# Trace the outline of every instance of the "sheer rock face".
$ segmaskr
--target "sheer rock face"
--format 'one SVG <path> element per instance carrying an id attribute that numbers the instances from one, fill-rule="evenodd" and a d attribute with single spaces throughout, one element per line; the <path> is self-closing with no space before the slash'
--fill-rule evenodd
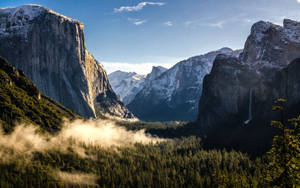
<path id="1" fill-rule="evenodd" d="M 244 125 L 250 122 L 260 122 L 260 120 L 270 120 L 274 114 L 271 110 L 274 101 L 279 98 L 284 98 L 288 99 L 289 105 L 289 109 L 297 109 L 297 105 L 300 101 L 300 95 L 295 93 L 299 91 L 299 79 L 296 72 L 300 70 L 299 61 L 294 59 L 300 57 L 300 23 L 290 20 L 284 20 L 283 27 L 266 22 L 257 22 L 252 28 L 251 33 L 245 45 L 243 53 L 237 58 L 231 56 L 221 55 L 216 58 L 211 73 L 205 77 L 203 85 L 203 94 L 200 100 L 198 118 L 199 124 L 204 127 L 208 127 L 225 124 L 230 124 L 230 122 L 234 122 L 240 125 Z M 249 114 L 251 114 L 251 119 L 249 119 Z M 290 64 L 294 60 L 296 61 Z"/>
<path id="2" fill-rule="evenodd" d="M 113 92 L 104 69 L 86 49 L 85 45 L 83 27 L 82 23 L 59 14 L 49 9 L 36 5 L 25 5 L 21 7 L 0 9 L 0 55 L 9 60 L 12 64 L 26 73 L 42 92 L 79 114 L 86 117 L 95 117 L 100 110 L 101 102 L 105 102 L 107 107 L 105 110 L 101 108 L 101 112 L 124 117 L 129 117 L 132 115 L 117 98 Z M 101 100 L 97 99 L 101 96 Z"/>
<path id="3" fill-rule="evenodd" d="M 143 120 L 152 121 L 170 121 L 175 120 L 184 121 L 196 119 L 198 110 L 198 104 L 202 91 L 202 83 L 204 76 L 210 72 L 214 60 L 217 55 L 222 53 L 231 54 L 234 56 L 238 56 L 241 51 L 234 51 L 228 48 L 224 48 L 217 51 L 211 52 L 200 56 L 196 56 L 180 62 L 151 81 L 146 83 L 143 89 L 138 93 L 134 99 L 127 107 L 138 117 Z"/>

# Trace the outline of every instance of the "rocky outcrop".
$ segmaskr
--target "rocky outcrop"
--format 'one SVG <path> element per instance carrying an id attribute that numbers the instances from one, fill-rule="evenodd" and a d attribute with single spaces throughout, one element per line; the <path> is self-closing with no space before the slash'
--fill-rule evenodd
<path id="1" fill-rule="evenodd" d="M 148 85 L 154 80 L 160 76 L 165 72 L 167 71 L 167 69 L 161 66 L 153 66 L 152 69 L 152 71 L 146 76 L 145 81 L 145 85 Z"/>
<path id="2" fill-rule="evenodd" d="M 242 54 L 241 61 L 255 67 L 256 68 L 269 67 L 271 66 L 281 68 L 286 66 L 293 60 L 298 57 L 299 53 L 300 34 L 300 30 L 299 23 L 291 20 L 285 19 L 282 26 L 275 25 L 269 22 L 265 22 L 261 21 L 252 26 L 251 33 L 246 42 L 245 47 L 244 53 Z"/>
<path id="3" fill-rule="evenodd" d="M 295 93 L 299 91 L 299 79 L 296 72 L 299 71 L 299 60 L 294 60 L 300 56 L 300 23 L 290 20 L 284 20 L 283 27 L 267 22 L 259 22 L 253 25 L 250 36 L 249 36 L 245 45 L 244 51 L 239 58 L 226 55 L 221 55 L 216 58 L 211 73 L 205 77 L 203 85 L 203 94 L 200 100 L 199 106 L 198 121 L 202 127 L 220 126 L 234 122 L 236 126 L 243 126 L 251 124 L 257 124 L 269 122 L 270 119 L 276 118 L 271 111 L 274 101 L 279 98 L 284 98 L 288 99 L 288 107 L 290 110 L 299 108 L 300 96 Z"/>
<path id="4" fill-rule="evenodd" d="M 0 55 L 9 60 L 12 64 L 26 73 L 42 92 L 81 115 L 87 117 L 97 117 L 97 114 L 104 113 L 125 117 L 131 117 L 132 115 L 121 102 L 119 102 L 110 85 L 104 69 L 86 49 L 85 45 L 83 27 L 82 23 L 59 14 L 49 9 L 36 5 L 25 5 L 21 7 L 0 9 Z"/>
<path id="5" fill-rule="evenodd" d="M 150 82 L 145 84 L 144 88 L 138 93 L 134 99 L 127 107 L 138 117 L 143 120 L 152 121 L 166 121 L 177 120 L 184 121 L 196 119 L 198 110 L 198 104 L 202 91 L 202 83 L 204 76 L 210 72 L 214 60 L 217 55 L 223 53 L 228 54 L 232 54 L 232 56 L 239 56 L 241 51 L 234 52 L 228 48 L 223 48 L 223 49 L 199 56 L 193 57 L 178 63 L 170 69 L 166 71 Z"/>

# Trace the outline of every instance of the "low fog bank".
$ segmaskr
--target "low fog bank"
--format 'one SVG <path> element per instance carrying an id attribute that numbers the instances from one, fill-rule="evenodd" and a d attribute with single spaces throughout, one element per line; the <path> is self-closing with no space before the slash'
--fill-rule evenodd
<path id="1" fill-rule="evenodd" d="M 56 180 L 65 182 L 66 183 L 75 185 L 80 186 L 82 185 L 95 186 L 97 185 L 97 176 L 93 174 L 81 173 L 80 172 L 76 173 L 63 172 L 59 170 L 56 170 L 55 172 L 54 170 L 52 175 Z"/>
<path id="2" fill-rule="evenodd" d="M 14 131 L 10 134 L 7 135 L 2 132 L 0 134 L 0 162 L 9 162 L 14 160 L 12 159 L 22 157 L 27 158 L 35 152 L 44 152 L 52 150 L 56 150 L 65 153 L 73 151 L 82 157 L 87 157 L 85 150 L 86 146 L 100 147 L 104 149 L 108 149 L 114 147 L 130 147 L 137 143 L 144 144 L 154 144 L 165 140 L 157 138 L 145 134 L 145 130 L 134 131 L 130 131 L 123 127 L 117 126 L 113 120 L 76 120 L 72 122 L 65 122 L 61 131 L 55 135 L 43 134 L 37 126 L 23 124 L 15 127 Z"/>

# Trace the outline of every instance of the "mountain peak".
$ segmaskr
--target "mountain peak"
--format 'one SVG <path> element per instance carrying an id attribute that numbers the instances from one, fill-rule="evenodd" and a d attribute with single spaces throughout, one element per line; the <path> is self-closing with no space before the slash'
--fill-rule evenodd
<path id="1" fill-rule="evenodd" d="M 241 57 L 243 62 L 249 65 L 254 66 L 258 66 L 262 68 L 268 66 L 268 67 L 279 68 L 285 67 L 288 64 L 294 59 L 298 57 L 297 55 L 299 48 L 298 48 L 300 41 L 300 23 L 286 18 L 283 22 L 283 27 L 269 22 L 260 21 L 254 24 L 251 29 L 251 33 L 248 38 L 245 45 L 244 51 Z M 286 47 L 289 46 L 289 48 Z"/>
<path id="2" fill-rule="evenodd" d="M 167 70 L 167 69 L 161 66 L 153 66 L 152 69 L 151 73 L 152 72 L 158 71 L 162 72 Z"/>
<path id="3" fill-rule="evenodd" d="M 216 51 L 219 51 L 217 52 L 228 53 L 232 52 L 234 51 L 230 48 L 228 47 L 224 47 L 222 48 Z"/>
<path id="4" fill-rule="evenodd" d="M 26 18 L 27 19 L 31 20 L 38 16 L 42 13 L 46 11 L 46 8 L 39 5 L 30 4 L 28 5 L 24 5 L 16 7 L 12 7 L 0 8 L 0 13 L 5 13 L 13 16 L 17 16 L 24 15 Z"/>
<path id="5" fill-rule="evenodd" d="M 161 66 L 153 66 L 152 69 L 151 73 L 148 74 L 146 78 L 147 79 L 147 83 L 148 82 L 158 77 L 167 70 L 167 69 Z"/>
<path id="6" fill-rule="evenodd" d="M 300 26 L 300 22 L 289 19 L 284 19 L 283 23 L 283 27 L 287 29 L 294 28 L 299 28 Z"/>
<path id="7" fill-rule="evenodd" d="M 284 32 L 287 38 L 291 41 L 296 43 L 300 43 L 300 22 L 299 22 L 292 20 L 288 19 L 284 19 L 283 24 Z"/>
<path id="8" fill-rule="evenodd" d="M 280 37 L 283 38 L 290 40 L 292 42 L 300 43 L 300 38 L 298 37 L 300 34 L 300 22 L 289 19 L 284 19 L 283 23 L 283 27 L 272 23 L 271 22 L 261 21 L 258 22 L 253 25 L 251 29 L 251 34 L 254 38 L 257 43 L 262 42 L 265 37 L 270 34 L 269 30 L 273 29 L 274 31 L 278 33 L 278 31 L 282 33 Z"/>
<path id="9" fill-rule="evenodd" d="M 117 95 L 124 103 L 124 104 L 128 104 L 142 88 L 145 80 L 145 76 L 144 75 L 140 75 L 134 72 L 126 72 L 118 70 L 108 75 L 109 81 L 114 91 Z"/>
<path id="10" fill-rule="evenodd" d="M 111 77 L 118 77 L 120 79 L 125 79 L 129 77 L 132 77 L 138 75 L 136 72 L 127 72 L 119 70 L 115 71 L 109 74 L 108 76 Z"/>
<path id="11" fill-rule="evenodd" d="M 252 26 L 251 31 L 251 35 L 254 36 L 256 42 L 261 42 L 268 30 L 272 27 L 281 27 L 270 22 L 262 21 L 260 21 L 256 23 Z"/>
<path id="12" fill-rule="evenodd" d="M 41 5 L 29 4 L 30 5 L 25 5 L 14 7 L 12 7 L 0 8 L 0 18 L 1 22 L 0 27 L 0 35 L 5 36 L 12 35 L 10 34 L 26 36 L 24 37 L 27 38 L 28 34 L 28 32 L 32 26 L 36 21 L 33 21 L 41 17 L 45 17 L 48 16 L 49 18 L 53 18 L 53 20 L 59 20 L 60 23 L 66 22 L 71 23 L 78 24 L 82 29 L 84 25 L 80 22 L 60 14 L 52 10 L 42 6 Z M 42 22 L 44 21 L 39 21 Z"/>
<path id="13" fill-rule="evenodd" d="M 52 14 L 61 18 L 62 18 L 67 21 L 74 22 L 80 22 L 76 20 L 63 15 L 56 12 L 50 9 L 40 5 L 34 4 L 29 4 L 20 6 L 14 7 L 12 7 L 0 8 L 0 13 L 5 14 L 12 18 L 17 18 L 18 20 L 23 19 L 26 21 L 31 20 L 32 20 L 42 14 L 47 13 Z"/>

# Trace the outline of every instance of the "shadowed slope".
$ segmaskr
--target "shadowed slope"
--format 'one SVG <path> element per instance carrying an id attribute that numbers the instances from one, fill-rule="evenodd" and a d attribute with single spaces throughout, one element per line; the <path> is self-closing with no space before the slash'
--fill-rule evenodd
<path id="1" fill-rule="evenodd" d="M 42 94 L 38 89 L 26 75 L 22 71 L 17 69 L 9 64 L 6 60 L 0 57 L 0 121 L 6 133 L 12 130 L 15 123 L 19 122 L 23 122 L 35 124 L 40 126 L 47 131 L 52 132 L 60 129 L 61 124 L 64 116 L 69 119 L 74 119 L 78 116 L 68 109 L 46 96 Z"/>

